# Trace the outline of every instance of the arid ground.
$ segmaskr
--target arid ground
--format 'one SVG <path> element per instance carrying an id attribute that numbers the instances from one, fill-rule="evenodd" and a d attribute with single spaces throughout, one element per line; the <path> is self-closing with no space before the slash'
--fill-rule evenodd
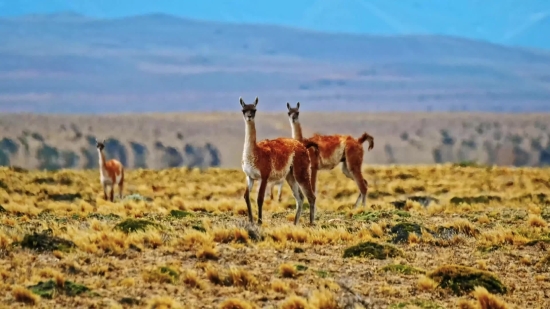
<path id="1" fill-rule="evenodd" d="M 264 205 L 264 221 L 261 227 L 248 224 L 243 196 L 245 185 L 244 173 L 237 169 L 195 169 L 133 170 L 128 172 L 124 197 L 112 203 L 103 200 L 97 170 L 42 172 L 0 168 L 0 287 L 2 308 L 18 308 L 26 305 L 41 308 L 414 308 L 548 308 L 550 304 L 550 256 L 547 250 L 550 243 L 550 170 L 541 168 L 508 168 L 444 165 L 384 166 L 363 169 L 370 188 L 366 207 L 352 208 L 358 194 L 355 184 L 337 169 L 319 174 L 316 226 L 308 226 L 309 209 L 305 209 L 300 224 L 294 227 L 295 204 L 287 184 L 283 187 L 282 202 L 267 199 Z M 256 183 L 253 196 L 254 214 L 257 188 Z"/>

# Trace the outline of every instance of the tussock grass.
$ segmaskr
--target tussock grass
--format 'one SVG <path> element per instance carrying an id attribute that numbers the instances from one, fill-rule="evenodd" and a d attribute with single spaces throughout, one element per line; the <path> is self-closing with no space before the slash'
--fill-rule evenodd
<path id="1" fill-rule="evenodd" d="M 283 187 L 282 202 L 266 200 L 264 204 L 264 222 L 262 226 L 248 223 L 243 194 L 245 186 L 244 174 L 237 170 L 211 169 L 201 173 L 191 169 L 145 170 L 128 171 L 126 197 L 113 203 L 104 201 L 96 171 L 18 172 L 8 168 L 0 168 L 0 249 L 0 290 L 0 307 L 32 306 L 42 308 L 79 306 L 101 308 L 141 307 L 146 308 L 338 308 L 349 307 L 414 308 L 523 308 L 550 307 L 550 302 L 539 291 L 550 290 L 549 267 L 550 229 L 548 225 L 550 192 L 542 180 L 548 179 L 548 169 L 441 166 L 405 166 L 365 168 L 363 172 L 370 185 L 366 208 L 352 208 L 358 193 L 353 182 L 345 177 L 339 169 L 319 173 L 316 226 L 305 225 L 309 210 L 304 208 L 302 224 L 293 226 L 295 204 L 287 185 Z M 253 211 L 256 216 L 256 191 L 252 195 Z"/>
<path id="2" fill-rule="evenodd" d="M 40 300 L 40 296 L 37 295 L 33 293 L 29 290 L 21 286 L 15 286 L 12 290 L 12 294 L 15 300 L 15 301 L 27 304 L 28 305 L 34 305 L 38 304 Z"/>

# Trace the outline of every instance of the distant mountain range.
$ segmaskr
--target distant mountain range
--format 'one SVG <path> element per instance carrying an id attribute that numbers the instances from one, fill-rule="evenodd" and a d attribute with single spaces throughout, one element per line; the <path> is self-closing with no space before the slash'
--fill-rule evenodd
<path id="1" fill-rule="evenodd" d="M 113 19 L 96 19 L 72 13 L 45 14 L 0 19 L 0 112 L 92 113 L 133 112 L 214 111 L 238 110 L 238 96 L 250 101 L 258 95 L 263 110 L 283 110 L 287 102 L 302 101 L 304 110 L 337 111 L 413 111 L 438 110 L 529 112 L 550 110 L 550 51 L 506 46 L 468 39 L 438 35 L 415 35 L 383 36 L 325 33 L 275 26 L 198 21 L 161 14 L 155 14 Z"/>
<path id="2" fill-rule="evenodd" d="M 550 41 L 547 34 L 550 24 L 550 2 L 541 0 L 469 0 L 453 1 L 431 0 L 394 1 L 388 0 L 299 0 L 258 1 L 252 0 L 206 0 L 202 1 L 144 0 L 64 0 L 46 1 L 24 0 L 0 0 L 0 16 L 18 16 L 28 14 L 62 12 L 70 11 L 99 18 L 116 18 L 154 13 L 164 13 L 184 17 L 223 22 L 235 22 L 283 25 L 320 31 L 385 35 L 430 34 L 458 36 L 509 45 L 550 49 Z"/>

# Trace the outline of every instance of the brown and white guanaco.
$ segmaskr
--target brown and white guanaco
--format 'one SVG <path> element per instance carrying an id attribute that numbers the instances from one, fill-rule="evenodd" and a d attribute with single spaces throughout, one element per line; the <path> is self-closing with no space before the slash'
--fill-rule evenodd
<path id="1" fill-rule="evenodd" d="M 98 150 L 99 159 L 100 181 L 103 188 L 104 195 L 104 199 L 113 202 L 114 200 L 114 186 L 118 184 L 119 190 L 119 198 L 122 199 L 123 190 L 124 182 L 124 168 L 122 164 L 117 160 L 113 159 L 106 161 L 105 156 L 103 152 L 105 145 L 105 139 L 102 143 L 96 140 L 96 146 Z M 110 187 L 110 194 L 108 200 L 107 193 L 107 187 Z"/>
<path id="2" fill-rule="evenodd" d="M 261 181 L 257 199 L 258 209 L 258 224 L 262 225 L 262 207 L 268 182 L 275 182 L 285 179 L 289 185 L 296 201 L 297 210 L 294 221 L 295 226 L 299 222 L 303 204 L 303 194 L 307 197 L 310 207 L 310 224 L 314 225 L 315 211 L 315 194 L 311 186 L 310 163 L 307 148 L 318 146 L 317 144 L 308 140 L 300 141 L 290 138 L 280 138 L 269 140 L 256 141 L 256 130 L 255 123 L 256 107 L 259 100 L 257 96 L 253 104 L 246 104 L 242 98 L 239 98 L 242 109 L 243 118 L 245 123 L 245 138 L 242 159 L 242 169 L 246 176 L 247 184 L 244 195 L 250 222 L 254 222 L 250 200 L 250 193 L 256 180 Z"/>
<path id="3" fill-rule="evenodd" d="M 311 171 L 312 179 L 312 187 L 315 192 L 316 188 L 317 170 L 331 170 L 342 162 L 342 170 L 345 176 L 355 181 L 359 189 L 360 194 L 356 201 L 354 208 L 361 202 L 362 206 L 365 206 L 368 186 L 368 182 L 363 177 L 361 170 L 364 152 L 362 143 L 369 141 L 368 152 L 374 147 L 374 138 L 365 131 L 359 138 L 355 138 L 349 135 L 342 135 L 338 134 L 330 135 L 324 135 L 314 134 L 309 140 L 316 143 L 318 146 L 317 157 L 315 161 L 314 154 L 310 152 L 312 157 Z M 299 111 L 300 103 L 293 109 L 287 101 L 288 116 L 292 130 L 292 138 L 299 140 L 303 140 L 302 130 L 299 118 Z"/>

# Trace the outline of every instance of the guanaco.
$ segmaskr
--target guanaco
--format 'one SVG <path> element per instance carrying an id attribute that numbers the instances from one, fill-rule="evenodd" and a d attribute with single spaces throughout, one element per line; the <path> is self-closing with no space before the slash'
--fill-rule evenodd
<path id="1" fill-rule="evenodd" d="M 122 164 L 116 159 L 112 159 L 108 161 L 105 160 L 105 156 L 103 152 L 105 145 L 105 139 L 102 143 L 96 140 L 96 146 L 98 150 L 99 159 L 100 181 L 103 188 L 104 195 L 104 199 L 108 201 L 107 194 L 107 187 L 110 186 L 110 192 L 109 199 L 112 203 L 114 200 L 114 188 L 117 184 L 119 188 L 119 198 L 122 199 L 123 190 L 124 182 L 124 168 Z"/>
<path id="2" fill-rule="evenodd" d="M 284 179 L 274 182 L 268 182 L 266 189 L 265 198 L 267 198 L 269 194 L 270 199 L 272 200 L 274 199 L 273 194 L 273 190 L 276 185 L 278 188 L 277 201 L 279 202 L 281 201 L 282 193 L 282 188 L 284 184 Z M 259 193 L 259 189 L 258 187 L 258 191 Z"/>
<path id="3" fill-rule="evenodd" d="M 258 224 L 262 225 L 262 207 L 268 182 L 275 182 L 285 179 L 289 185 L 296 201 L 297 210 L 294 221 L 294 225 L 298 224 L 302 211 L 304 193 L 307 198 L 310 206 L 310 224 L 314 225 L 315 211 L 315 194 L 311 186 L 310 162 L 307 149 L 311 147 L 317 147 L 316 143 L 308 140 L 300 141 L 290 138 L 280 138 L 269 140 L 256 141 L 256 131 L 255 122 L 256 108 L 259 100 L 257 96 L 252 104 L 247 104 L 239 97 L 245 126 L 245 136 L 242 160 L 242 169 L 246 176 L 247 185 L 245 190 L 244 197 L 247 207 L 249 220 L 253 224 L 253 218 L 250 200 L 250 193 L 256 180 L 261 181 L 257 199 L 258 209 Z"/>
<path id="4" fill-rule="evenodd" d="M 342 162 L 342 171 L 345 176 L 355 181 L 359 189 L 360 193 L 356 201 L 354 208 L 358 206 L 361 201 L 361 206 L 365 206 L 366 202 L 368 183 L 361 173 L 364 152 L 362 144 L 367 140 L 369 144 L 368 151 L 372 150 L 374 146 L 374 138 L 365 132 L 358 138 L 354 138 L 349 135 L 342 135 L 338 134 L 330 135 L 324 135 L 314 134 L 309 140 L 315 142 L 318 146 L 317 156 L 312 155 L 312 161 L 316 161 L 311 164 L 312 188 L 316 193 L 316 179 L 318 170 L 331 170 Z M 302 130 L 299 118 L 299 109 L 300 105 L 299 101 L 294 109 L 291 107 L 289 102 L 287 102 L 288 115 L 292 131 L 292 138 L 299 140 L 303 140 Z"/>

